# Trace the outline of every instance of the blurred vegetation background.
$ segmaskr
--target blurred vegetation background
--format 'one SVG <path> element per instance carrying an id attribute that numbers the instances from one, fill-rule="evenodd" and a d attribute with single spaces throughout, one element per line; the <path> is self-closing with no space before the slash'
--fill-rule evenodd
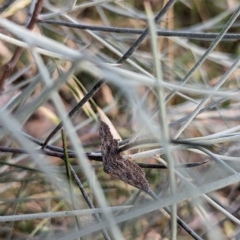
<path id="1" fill-rule="evenodd" d="M 174 195 L 169 195 L 169 170 L 149 168 L 144 170 L 152 190 L 163 200 L 170 196 L 177 205 L 177 214 L 195 231 L 204 239 L 240 239 L 239 214 L 239 110 L 239 99 L 238 95 L 240 75 L 239 63 L 240 45 L 239 15 L 222 39 L 211 52 L 206 52 L 232 16 L 237 13 L 240 5 L 238 0 L 182 0 L 176 1 L 156 25 L 161 36 L 157 38 L 149 34 L 124 64 L 116 64 L 138 38 L 139 34 L 125 32 L 115 33 L 118 28 L 147 29 L 149 18 L 146 13 L 146 1 L 43 1 L 43 7 L 32 30 L 24 30 L 33 1 L 17 0 L 0 13 L 0 77 L 3 73 L 5 64 L 10 61 L 20 42 L 27 44 L 4 84 L 4 89 L 0 96 L 1 113 L 0 156 L 0 217 L 13 216 L 12 220 L 0 219 L 0 239 L 105 239 L 100 231 L 93 230 L 96 223 L 92 215 L 65 216 L 39 219 L 28 219 L 28 214 L 88 209 L 86 202 L 75 181 L 67 174 L 66 163 L 62 158 L 39 154 L 40 144 L 76 105 L 102 78 L 107 81 L 79 111 L 71 119 L 74 128 L 64 122 L 63 133 L 67 139 L 66 147 L 78 156 L 69 160 L 90 199 L 96 208 L 102 208 L 106 203 L 111 207 L 120 206 L 110 216 L 110 220 L 125 214 L 128 219 L 117 224 L 119 230 L 106 228 L 111 239 L 170 239 L 172 229 L 169 216 L 160 209 L 146 213 L 142 210 L 153 202 L 145 193 L 105 173 L 101 162 L 86 159 L 85 153 L 99 153 L 100 149 L 98 132 L 99 118 L 108 123 L 115 139 L 128 139 L 133 143 L 139 139 L 152 139 L 121 153 L 140 163 L 159 164 L 166 160 L 172 161 L 176 164 L 191 163 L 207 161 L 204 165 L 193 168 L 176 169 L 185 177 L 184 181 L 179 175 L 175 176 L 175 194 L 187 192 L 192 196 L 180 201 Z M 167 131 L 171 139 L 186 139 L 191 142 L 197 141 L 209 145 L 206 151 L 176 144 L 171 146 L 171 160 L 166 156 L 165 151 L 159 144 L 164 132 L 161 117 L 162 115 L 168 124 Z M 88 26 L 112 27 L 111 31 L 82 29 L 50 23 L 44 20 L 59 21 Z M 192 194 L 188 182 L 196 187 L 209 186 L 213 183 L 218 184 L 216 188 L 202 193 L 202 197 Z M 160 70 L 161 76 L 160 80 L 165 99 L 165 110 L 161 112 L 156 67 Z M 148 1 L 155 16 L 168 1 Z M 63 141 L 60 130 L 51 140 L 50 144 L 63 148 Z M 178 226 L 176 239 L 192 239 L 185 231 Z M 128 211 L 133 207 L 141 212 L 134 219 Z M 187 84 L 183 86 L 182 79 L 186 79 L 192 68 L 196 68 L 189 77 Z M 18 215 L 25 215 L 27 219 L 15 220 Z M 201 114 L 192 115 L 197 107 Z M 78 231 L 79 235 L 75 238 L 70 235 Z M 109 220 L 107 215 L 99 214 L 104 219 Z M 15 25 L 7 25 L 4 19 L 9 21 Z M 206 57 L 202 63 L 198 65 L 205 53 Z M 173 36 L 162 36 L 161 31 Z M 153 47 L 151 40 L 156 42 L 157 48 Z M 216 34 L 206 38 L 208 32 Z M 157 53 L 158 61 L 154 58 L 153 52 Z M 0 7 L 7 2 L 0 0 Z M 220 83 L 229 71 L 227 78 Z M 73 146 L 78 143 L 78 150 Z"/>

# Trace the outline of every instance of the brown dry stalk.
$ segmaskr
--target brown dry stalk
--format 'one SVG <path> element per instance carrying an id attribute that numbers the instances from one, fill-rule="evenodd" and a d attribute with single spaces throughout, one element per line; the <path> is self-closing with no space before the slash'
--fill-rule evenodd
<path id="1" fill-rule="evenodd" d="M 107 124 L 101 121 L 99 131 L 100 140 L 101 144 L 101 149 L 103 166 L 103 170 L 107 173 L 114 177 L 123 181 L 148 193 L 150 189 L 149 188 L 149 184 L 145 177 L 144 171 L 136 164 L 128 159 L 123 158 L 118 151 L 118 140 L 114 139 Z"/>
<path id="2" fill-rule="evenodd" d="M 21 47 L 17 47 L 10 61 L 1 67 L 0 70 L 1 77 L 0 78 L 0 91 L 1 93 L 4 89 L 4 85 L 6 80 L 9 76 L 12 70 L 15 66 L 23 50 L 23 48 Z M 38 0 L 35 6 L 35 8 L 31 19 L 27 27 L 27 29 L 32 30 L 37 19 L 42 9 L 44 0 Z"/>

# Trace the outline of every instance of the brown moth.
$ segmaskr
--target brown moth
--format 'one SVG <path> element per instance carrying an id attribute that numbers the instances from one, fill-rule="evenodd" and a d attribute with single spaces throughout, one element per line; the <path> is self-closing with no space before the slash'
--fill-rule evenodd
<path id="1" fill-rule="evenodd" d="M 118 140 L 114 139 L 107 124 L 101 121 L 99 131 L 100 140 L 101 144 L 101 150 L 103 166 L 103 170 L 107 173 L 114 177 L 123 181 L 146 192 L 150 191 L 149 190 L 149 185 L 145 177 L 144 171 L 136 164 L 128 159 L 123 158 L 118 151 Z"/>

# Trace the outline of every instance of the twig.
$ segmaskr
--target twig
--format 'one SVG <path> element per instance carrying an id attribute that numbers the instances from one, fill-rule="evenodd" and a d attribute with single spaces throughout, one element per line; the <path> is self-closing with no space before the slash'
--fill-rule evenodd
<path id="1" fill-rule="evenodd" d="M 48 151 L 50 150 L 35 149 L 36 154 L 40 154 L 48 156 L 62 158 L 64 157 L 64 153 L 62 152 Z M 28 154 L 28 152 L 26 150 L 18 148 L 19 149 L 8 147 L 4 147 L 0 146 L 0 152 L 16 154 Z M 204 164 L 208 162 L 209 161 L 204 161 L 200 162 L 191 163 L 183 164 L 177 164 L 173 167 L 178 169 L 181 168 L 190 168 L 197 167 Z M 136 163 L 136 164 L 140 166 L 138 167 L 145 168 L 163 169 L 167 169 L 166 165 L 158 164 Z M 101 162 L 102 160 L 102 156 L 100 155 L 96 155 L 93 153 L 86 153 L 86 157 L 87 156 L 89 160 L 93 160 Z M 77 157 L 75 153 L 73 152 L 68 152 L 69 159 L 70 158 L 75 158 Z M 8 163 L 3 163 L 10 166 L 15 166 Z"/>
<path id="2" fill-rule="evenodd" d="M 7 78 L 9 77 L 10 73 L 15 66 L 20 56 L 23 51 L 23 48 L 21 47 L 17 47 L 10 61 L 6 64 L 1 67 L 0 70 L 3 73 L 0 79 L 0 92 L 4 90 L 4 85 Z M 28 25 L 27 24 L 27 29 L 32 30 L 42 9 L 44 0 L 38 0 L 35 6 L 35 8 L 31 19 Z"/>
<path id="3" fill-rule="evenodd" d="M 67 148 L 67 143 L 65 134 L 63 130 L 63 128 L 61 132 L 62 141 L 63 145 L 64 155 L 63 159 L 65 164 L 66 169 L 66 173 L 68 181 L 70 196 L 72 204 L 73 211 L 74 210 L 76 210 L 76 206 L 74 196 L 74 192 L 72 178 L 70 167 L 70 163 Z M 77 216 L 75 216 L 76 225 L 78 230 L 80 229 L 80 224 L 79 220 Z"/>
<path id="4" fill-rule="evenodd" d="M 40 154 L 53 157 L 57 157 L 62 159 L 64 156 L 64 150 L 63 148 L 48 144 L 43 151 L 43 149 L 35 149 L 36 154 Z M 125 146 L 118 148 L 118 152 L 121 152 L 126 150 L 134 146 L 140 145 L 144 143 L 154 142 L 153 139 L 145 139 L 137 141 L 133 143 L 128 144 L 130 139 L 122 140 L 119 144 L 119 146 L 121 142 L 127 146 L 125 148 Z M 24 149 L 7 147 L 0 146 L 0 152 L 10 153 L 17 154 L 27 154 L 27 153 Z M 199 162 L 190 163 L 182 164 L 178 164 L 174 165 L 174 168 L 180 169 L 181 168 L 188 168 L 197 167 L 208 162 L 209 161 L 203 161 Z M 190 147 L 194 147 L 199 149 L 199 146 L 202 147 L 210 146 L 205 144 L 195 142 L 191 142 L 182 140 L 173 140 L 174 143 L 182 144 L 186 144 Z M 138 165 L 142 168 L 167 169 L 166 165 L 160 164 L 137 163 L 135 163 Z M 100 152 L 92 152 L 90 153 L 86 153 L 86 156 L 89 160 L 93 160 L 101 162 L 102 161 L 102 157 Z M 42 141 L 27 134 L 21 131 L 18 131 L 19 133 L 32 142 L 40 146 L 44 146 Z M 74 151 L 67 149 L 69 158 L 75 158 L 77 157 Z M 1 125 L 0 128 L 1 130 Z"/>
<path id="5" fill-rule="evenodd" d="M 73 177 L 81 192 L 89 207 L 89 208 L 94 209 L 95 209 L 95 207 L 91 201 L 91 200 L 87 194 L 81 182 L 72 166 L 70 164 L 70 169 Z M 104 238 L 109 240 L 111 239 L 108 234 L 106 230 L 107 229 L 103 229 L 101 230 L 104 237 Z M 102 222 L 102 221 L 98 213 L 93 213 L 93 214 L 95 218 L 98 223 Z"/>
<path id="6" fill-rule="evenodd" d="M 99 31 L 113 33 L 135 34 L 141 34 L 145 31 L 142 29 L 128 28 L 114 27 L 98 26 L 94 25 L 90 25 L 71 23 L 62 21 L 50 20 L 41 20 L 40 18 L 39 22 L 41 23 L 45 23 L 55 25 L 67 26 L 68 27 L 84 30 Z M 178 31 L 161 30 L 157 30 L 156 33 L 158 36 L 171 37 L 182 37 L 190 39 L 210 40 L 208 41 L 210 41 L 214 39 L 218 36 L 218 33 L 210 33 L 194 32 L 190 32 L 178 30 Z M 233 34 L 235 33 L 229 34 L 228 32 L 221 40 L 221 41 L 226 40 L 239 40 L 240 38 L 240 34 Z"/>

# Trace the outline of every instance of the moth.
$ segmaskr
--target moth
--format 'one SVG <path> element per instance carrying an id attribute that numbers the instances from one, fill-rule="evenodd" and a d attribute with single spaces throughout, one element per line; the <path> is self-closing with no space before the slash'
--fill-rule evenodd
<path id="1" fill-rule="evenodd" d="M 99 134 L 101 145 L 101 150 L 103 166 L 103 170 L 107 173 L 116 178 L 121 180 L 126 183 L 138 188 L 146 192 L 150 190 L 148 181 L 146 180 L 144 171 L 136 164 L 128 159 L 123 158 L 118 151 L 118 140 L 113 138 L 109 126 L 105 122 L 101 121 L 99 130 Z"/>

